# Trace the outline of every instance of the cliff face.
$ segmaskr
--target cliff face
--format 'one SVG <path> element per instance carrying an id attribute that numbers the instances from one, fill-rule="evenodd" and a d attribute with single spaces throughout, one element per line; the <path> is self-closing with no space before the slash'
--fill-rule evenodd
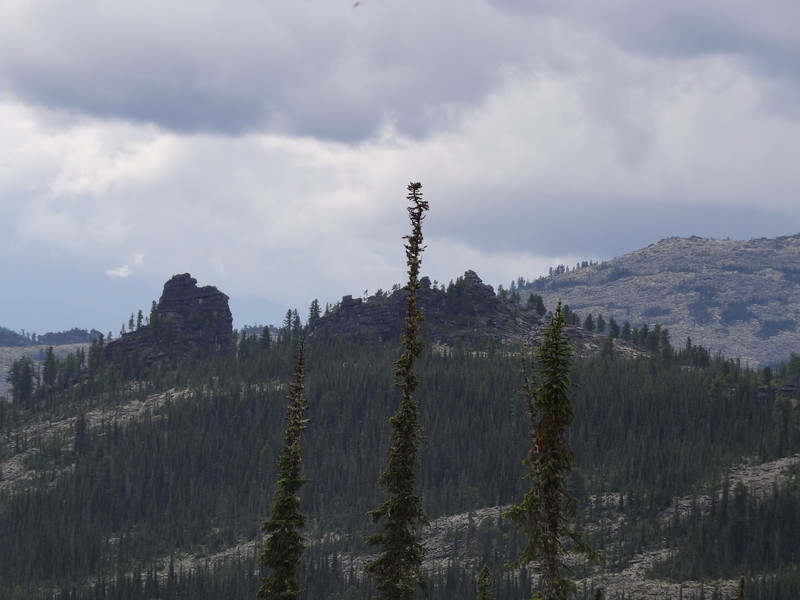
<path id="1" fill-rule="evenodd" d="M 111 358 L 120 354 L 137 353 L 150 363 L 172 356 L 193 353 L 225 353 L 229 350 L 232 336 L 232 316 L 228 303 L 228 296 L 212 286 L 197 287 L 197 282 L 189 273 L 173 276 L 166 284 L 156 308 L 147 325 L 106 344 L 106 357 Z"/>
<path id="2" fill-rule="evenodd" d="M 166 282 L 157 309 L 159 321 L 165 331 L 170 327 L 179 332 L 184 350 L 199 350 L 208 352 L 225 353 L 229 349 L 232 333 L 232 316 L 226 295 L 213 286 L 198 287 L 196 280 L 186 273 L 181 275 L 176 275 Z"/>

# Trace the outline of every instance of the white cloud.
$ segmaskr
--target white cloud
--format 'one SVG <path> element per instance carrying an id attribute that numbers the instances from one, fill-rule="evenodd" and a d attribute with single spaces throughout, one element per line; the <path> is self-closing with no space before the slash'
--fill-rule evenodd
<path id="1" fill-rule="evenodd" d="M 133 273 L 132 269 L 126 264 L 119 267 L 114 268 L 106 270 L 106 274 L 113 279 L 124 279 L 130 277 Z"/>
<path id="2" fill-rule="evenodd" d="M 761 14 L 750 23 L 736 2 L 717 24 L 710 13 L 686 4 L 661 8 L 639 28 L 631 3 L 527 3 L 512 13 L 480 0 L 361 3 L 309 1 L 277 6 L 240 0 L 224 7 L 211 1 L 146 8 L 90 2 L 78 8 L 41 3 L 5 3 L 0 11 L 0 232 L 26 253 L 58 252 L 112 278 L 144 281 L 157 289 L 172 274 L 186 271 L 230 294 L 262 296 L 296 307 L 323 293 L 332 301 L 345 294 L 390 287 L 404 278 L 402 237 L 406 232 L 405 185 L 420 180 L 432 209 L 425 223 L 427 275 L 445 282 L 472 268 L 491 285 L 545 273 L 550 265 L 605 258 L 673 234 L 773 236 L 800 229 L 795 190 L 800 189 L 800 116 L 789 109 L 797 103 L 798 89 L 778 65 L 796 41 L 770 17 Z M 701 12 L 698 31 L 675 27 Z M 704 30 L 719 36 L 704 43 Z"/>

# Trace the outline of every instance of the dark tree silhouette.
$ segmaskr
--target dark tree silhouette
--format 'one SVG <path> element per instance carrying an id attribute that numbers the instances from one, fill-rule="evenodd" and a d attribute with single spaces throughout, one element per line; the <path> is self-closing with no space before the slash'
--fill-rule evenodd
<path id="1" fill-rule="evenodd" d="M 532 426 L 532 442 L 529 455 L 525 460 L 529 470 L 526 476 L 531 482 L 531 487 L 520 503 L 504 513 L 504 517 L 519 527 L 527 537 L 527 544 L 521 556 L 509 566 L 518 567 L 534 562 L 540 576 L 541 600 L 560 600 L 571 596 L 575 590 L 574 584 L 566 577 L 569 569 L 564 560 L 569 550 L 579 551 L 591 559 L 599 558 L 584 541 L 581 532 L 572 526 L 578 515 L 576 499 L 570 495 L 566 484 L 574 461 L 573 451 L 566 436 L 574 418 L 574 409 L 570 394 L 572 384 L 570 380 L 572 351 L 569 339 L 565 334 L 566 323 L 560 301 L 536 351 L 536 377 L 525 364 L 523 389 L 528 405 L 528 412 Z"/>
<path id="2" fill-rule="evenodd" d="M 404 236 L 408 270 L 405 328 L 403 338 L 403 352 L 395 364 L 396 385 L 402 389 L 402 400 L 399 410 L 390 418 L 391 432 L 387 466 L 378 479 L 378 484 L 390 497 L 374 510 L 369 512 L 375 523 L 381 523 L 380 530 L 366 537 L 366 543 L 383 547 L 379 556 L 366 565 L 366 570 L 374 578 L 379 596 L 384 600 L 407 600 L 413 598 L 416 589 L 426 587 L 420 569 L 426 552 L 420 536 L 420 529 L 429 522 L 422 506 L 422 499 L 418 492 L 419 446 L 424 438 L 418 420 L 418 405 L 413 395 L 420 382 L 414 370 L 414 363 L 421 353 L 423 345 L 420 335 L 422 315 L 417 306 L 423 235 L 421 224 L 429 205 L 422 198 L 420 183 L 409 183 L 407 200 L 412 204 L 408 209 L 412 226 L 412 234 Z"/>
<path id="3" fill-rule="evenodd" d="M 298 494 L 299 490 L 308 480 L 303 477 L 300 438 L 308 421 L 305 417 L 307 403 L 304 393 L 305 363 L 304 343 L 300 341 L 297 352 L 294 377 L 288 398 L 283 448 L 279 461 L 279 470 L 277 487 L 273 500 L 270 517 L 262 524 L 261 529 L 268 534 L 258 561 L 272 571 L 267 578 L 263 578 L 257 597 L 271 599 L 294 600 L 300 597 L 301 590 L 299 580 L 298 568 L 306 546 L 306 541 L 299 531 L 305 525 L 306 517 L 301 511 L 301 502 Z"/>

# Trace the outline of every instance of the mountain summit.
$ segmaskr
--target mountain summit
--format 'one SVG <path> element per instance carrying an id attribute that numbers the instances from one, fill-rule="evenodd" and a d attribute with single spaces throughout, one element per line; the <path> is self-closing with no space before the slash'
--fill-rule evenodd
<path id="1" fill-rule="evenodd" d="M 581 315 L 601 313 L 606 319 L 615 318 L 620 324 L 627 320 L 634 326 L 657 323 L 669 329 L 671 339 L 678 346 L 688 337 L 712 351 L 748 362 L 753 366 L 784 360 L 791 352 L 800 350 L 800 234 L 791 236 L 745 241 L 708 239 L 694 236 L 687 238 L 672 237 L 609 261 L 563 272 L 537 280 L 520 291 L 521 295 L 533 293 L 540 294 L 549 308 L 559 297 Z"/>

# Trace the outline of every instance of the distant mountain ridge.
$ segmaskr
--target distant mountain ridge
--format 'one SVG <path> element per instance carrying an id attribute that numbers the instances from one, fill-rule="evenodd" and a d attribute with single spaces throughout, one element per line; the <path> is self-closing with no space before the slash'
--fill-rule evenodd
<path id="1" fill-rule="evenodd" d="M 540 294 L 548 311 L 553 309 L 560 298 L 579 316 L 602 314 L 607 324 L 613 317 L 620 326 L 627 320 L 633 327 L 658 323 L 669 330 L 672 345 L 682 346 L 688 337 L 712 351 L 758 366 L 786 360 L 792 352 L 800 353 L 800 235 L 744 241 L 670 237 L 647 247 L 604 262 L 567 270 L 559 268 L 555 273 L 518 288 L 518 305 L 482 282 L 475 272 L 468 271 L 447 289 L 434 287 L 425 277 L 421 293 L 427 338 L 442 343 L 493 341 L 503 344 L 523 344 L 537 341 L 542 322 L 538 316 L 524 309 L 529 294 Z M 356 333 L 381 337 L 401 335 L 403 307 L 402 293 L 381 294 L 365 299 L 347 297 L 312 327 L 313 335 L 344 335 Z M 19 353 L 38 354 L 36 346 L 88 344 L 101 332 L 78 329 L 32 337 L 0 327 L 0 348 L 9 349 L 8 356 L 0 362 L 0 377 Z M 598 350 L 603 336 L 577 328 L 570 328 L 570 334 L 580 354 Z M 0 394 L 5 392 L 5 382 L 0 380 Z"/>
<path id="2" fill-rule="evenodd" d="M 20 347 L 40 345 L 50 345 L 54 346 L 72 344 L 86 344 L 90 343 L 102 333 L 94 329 L 87 331 L 86 329 L 74 328 L 68 331 L 56 332 L 50 332 L 36 336 L 35 334 L 29 335 L 15 332 L 5 327 L 0 327 L 0 347 Z"/>
<path id="3" fill-rule="evenodd" d="M 8 395 L 9 386 L 6 376 L 13 362 L 25 356 L 31 357 L 36 361 L 41 361 L 48 346 L 56 347 L 56 354 L 60 359 L 80 347 L 87 346 L 97 337 L 101 335 L 99 331 L 74 328 L 67 331 L 46 333 L 41 335 L 18 333 L 4 327 L 0 326 L 0 397 Z"/>
<path id="4" fill-rule="evenodd" d="M 707 239 L 695 236 L 687 238 L 672 237 L 609 261 L 567 271 L 539 279 L 519 290 L 523 300 L 531 293 L 540 294 L 549 309 L 560 298 L 582 316 L 601 313 L 607 322 L 612 317 L 621 325 L 628 320 L 632 326 L 658 323 L 669 329 L 673 344 L 681 346 L 688 337 L 712 351 L 747 362 L 754 366 L 785 360 L 791 352 L 800 352 L 800 234 L 769 239 L 764 238 L 747 241 Z"/>

